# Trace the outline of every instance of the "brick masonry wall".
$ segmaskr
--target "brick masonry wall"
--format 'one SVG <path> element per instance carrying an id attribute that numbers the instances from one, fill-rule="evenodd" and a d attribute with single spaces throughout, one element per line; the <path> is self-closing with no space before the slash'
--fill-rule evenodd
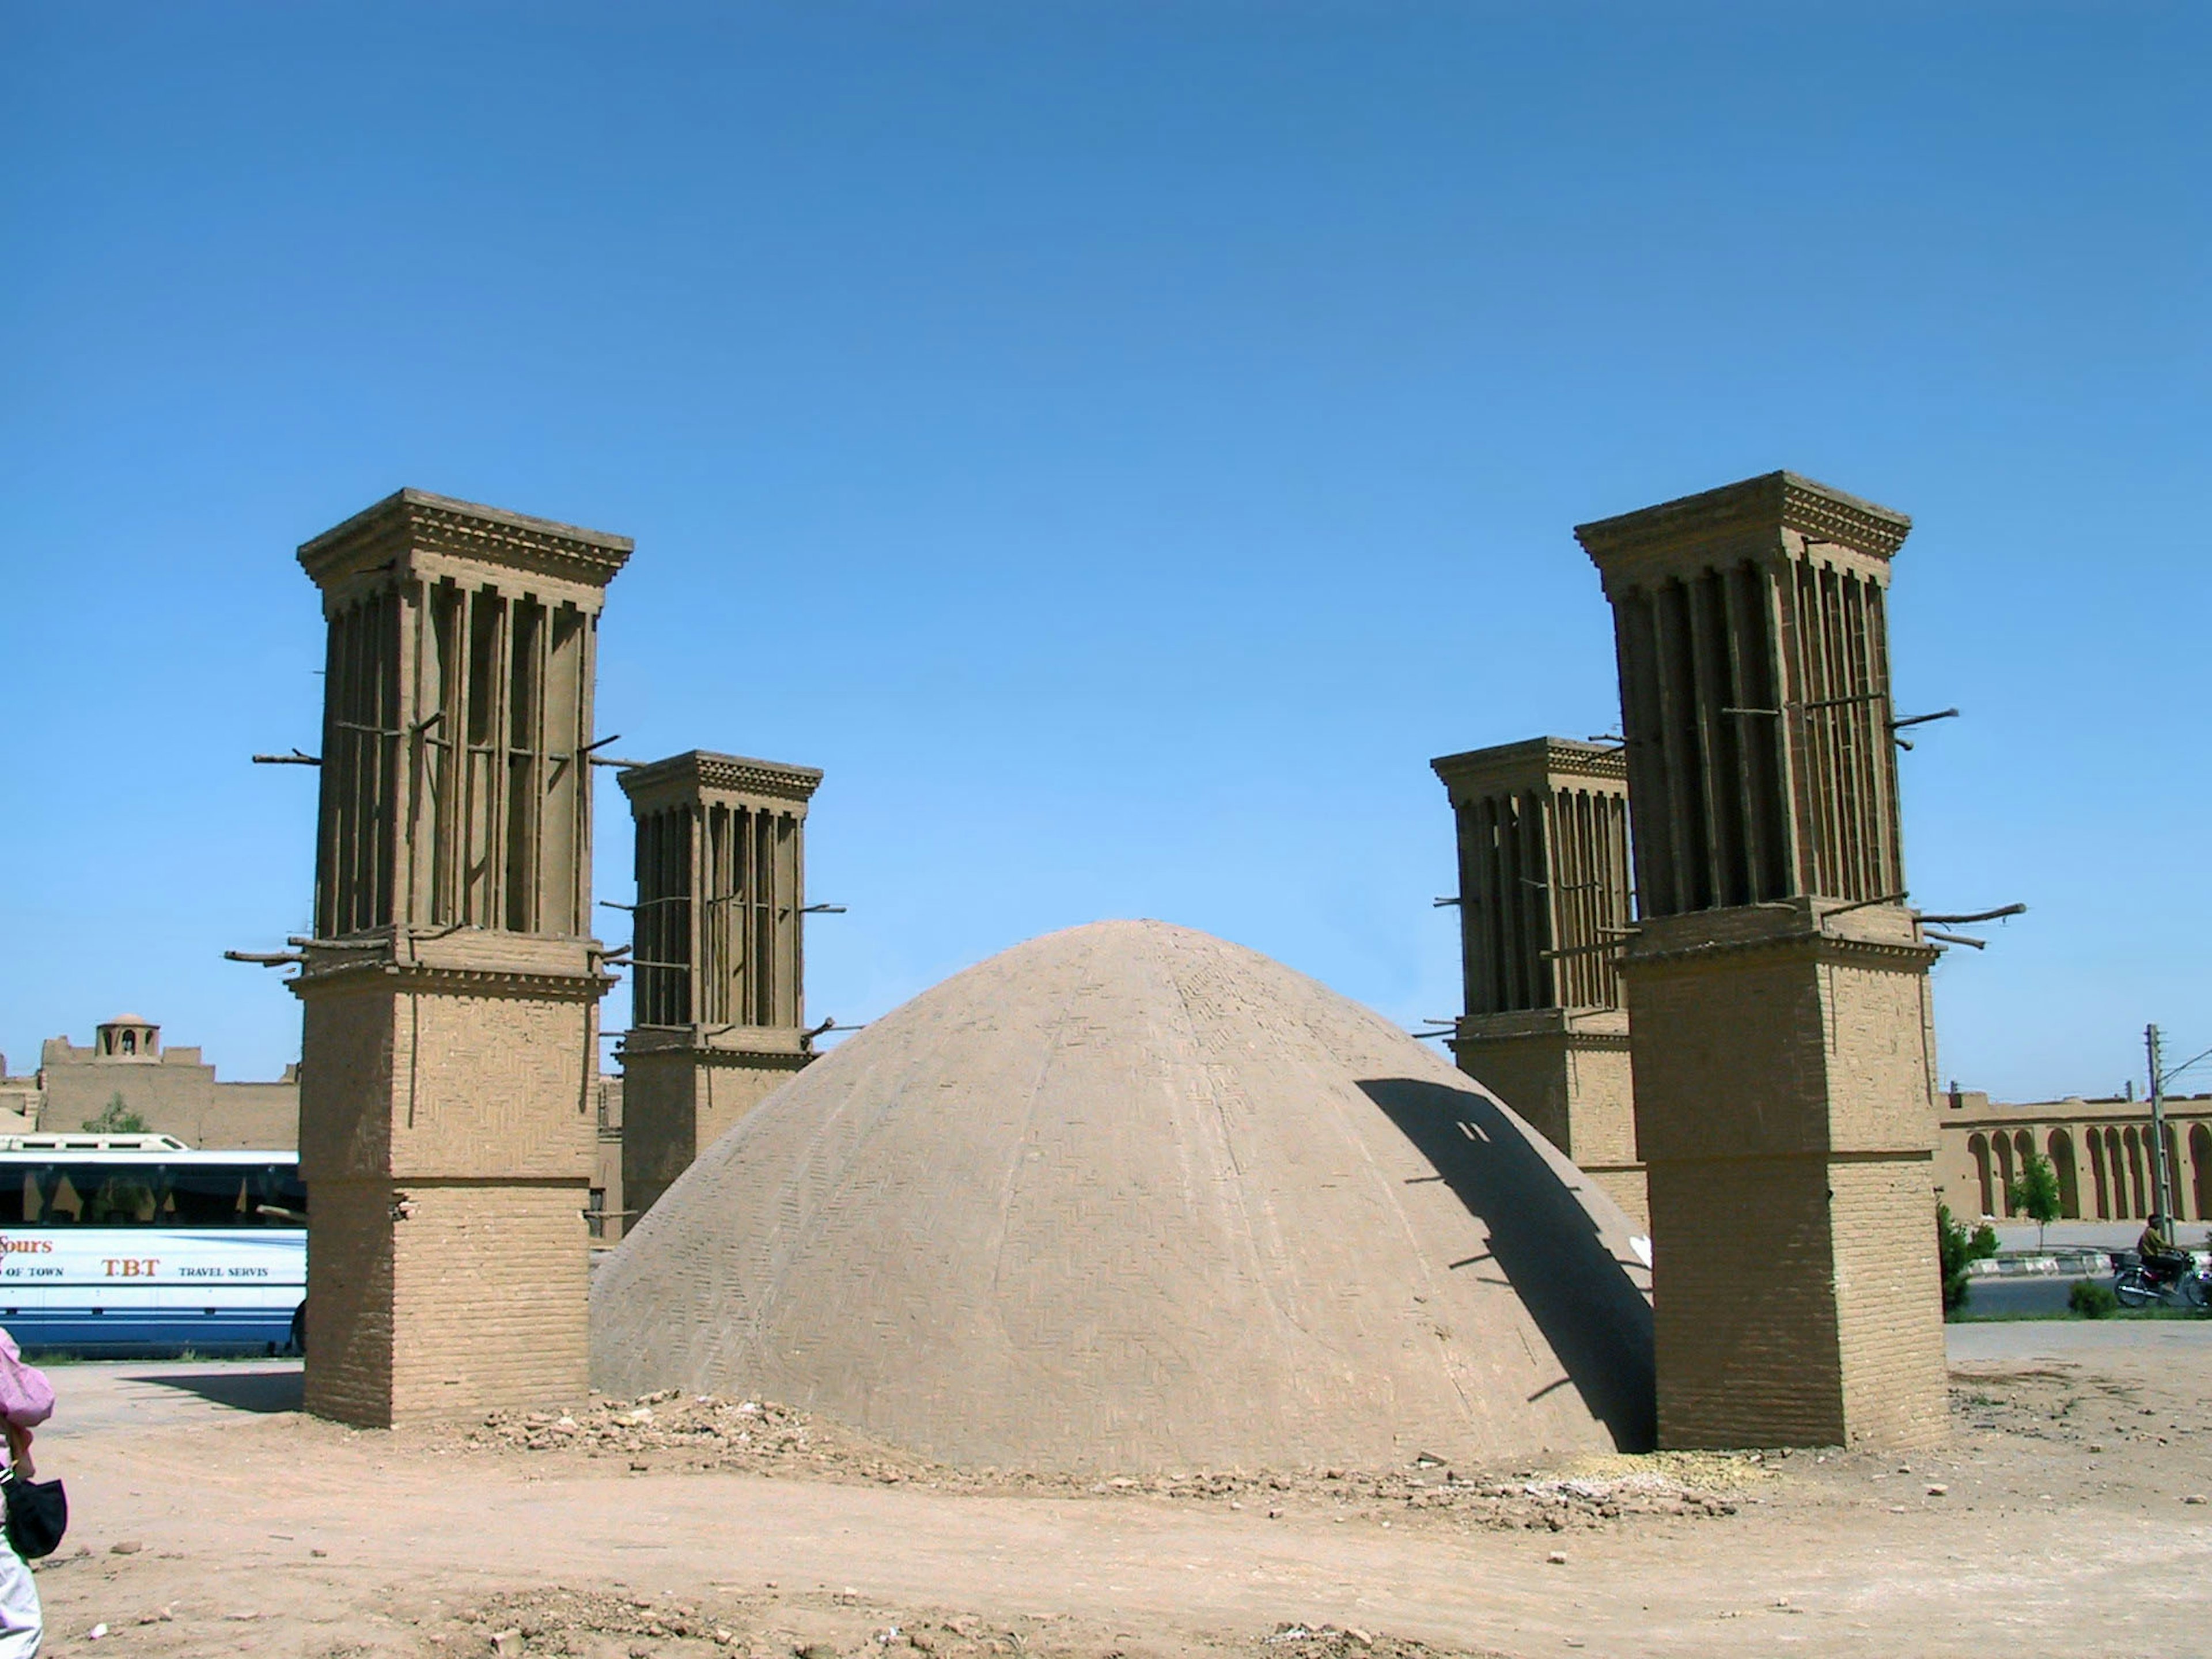
<path id="1" fill-rule="evenodd" d="M 125 1109 L 139 1115 L 154 1132 L 173 1133 L 193 1147 L 288 1149 L 297 1144 L 298 1086 L 289 1081 L 218 1083 L 214 1067 L 165 1057 L 158 1062 L 87 1061 L 46 1066 L 39 1127 L 48 1132 L 76 1132 L 120 1096 Z"/>
<path id="2" fill-rule="evenodd" d="M 670 1049 L 625 1054 L 623 1064 L 624 1099 L 621 1151 L 624 1207 L 631 1211 L 627 1227 L 634 1229 L 665 1191 L 696 1157 L 695 1092 L 696 1063 L 692 1050 Z"/>
<path id="3" fill-rule="evenodd" d="M 1610 1196 L 1631 1221 L 1636 1232 L 1648 1236 L 1650 1225 L 1647 1175 L 1642 1164 L 1626 1168 L 1604 1168 L 1585 1170 L 1592 1181 Z"/>
<path id="4" fill-rule="evenodd" d="M 1922 1159 L 1832 1162 L 1829 1170 L 1847 1444 L 1902 1448 L 1940 1443 L 1948 1432 L 1947 1370 L 1930 1188 L 1932 1164 Z M 1919 1218 L 1919 1225 L 1899 1224 L 1899 1216 Z"/>
<path id="5" fill-rule="evenodd" d="M 1639 1147 L 1650 1163 L 1661 1445 L 1680 1447 L 1792 1444 L 1917 1445 L 1941 1436 L 1946 1419 L 1939 1291 L 1934 1254 L 1932 1040 L 1924 966 L 1910 956 L 1842 951 L 1812 934 L 1758 948 L 1627 963 Z"/>
<path id="6" fill-rule="evenodd" d="M 738 1050 L 687 1049 L 638 1050 L 624 1058 L 624 1114 L 623 1127 L 623 1188 L 633 1228 L 701 1153 L 799 1070 L 810 1056 L 797 1054 L 750 1054 Z"/>
<path id="7" fill-rule="evenodd" d="M 1546 1033 L 1460 1045 L 1457 1058 L 1461 1068 L 1491 1091 L 1555 1146 L 1573 1156 L 1565 1038 L 1562 1032 Z"/>
<path id="8" fill-rule="evenodd" d="M 1591 1042 L 1563 1030 L 1455 1044 L 1455 1055 L 1461 1069 L 1476 1079 L 1569 1157 L 1619 1204 L 1641 1231 L 1649 1226 L 1649 1210 L 1645 1185 L 1636 1152 L 1632 1064 L 1629 1050 L 1615 1042 Z"/>
<path id="9" fill-rule="evenodd" d="M 397 1177 L 475 1176 L 585 1181 L 590 1173 L 597 1109 L 586 1082 L 596 1066 L 592 1048 L 595 1005 L 579 1001 L 422 993 L 394 999 L 394 1089 L 391 1169 Z"/>
<path id="10" fill-rule="evenodd" d="M 1655 1348 L 1660 1446 L 1677 1449 L 1843 1443 L 1845 1433 L 1833 1266 L 1826 1204 L 1826 1160 L 1802 1158 L 1651 1164 L 1647 1171 L 1654 1218 Z"/>
<path id="11" fill-rule="evenodd" d="M 1638 1150 L 1649 1163 L 1825 1152 L 1826 1145 L 1827 1027 L 1814 963 L 1774 952 L 1626 964 L 1626 988 L 1631 1021 Z"/>
<path id="12" fill-rule="evenodd" d="M 377 1426 L 428 1415 L 580 1397 L 586 1375 L 586 1208 L 597 1115 L 588 1087 L 592 1005 L 581 1001 L 412 989 L 383 976 L 305 987 L 301 1167 L 310 1187 L 308 1407 L 319 1414 Z"/>
<path id="13" fill-rule="evenodd" d="M 401 1183 L 403 1219 L 390 1224 L 393 1260 L 392 1421 L 402 1423 L 494 1407 L 573 1404 L 582 1400 L 588 1388 L 586 1188 L 580 1181 L 542 1183 Z"/>
<path id="14" fill-rule="evenodd" d="M 308 1324 L 304 1406 L 319 1417 L 370 1426 L 386 1426 L 392 1422 L 392 1188 L 388 1181 L 324 1181 L 311 1185 L 307 1289 Z"/>
<path id="15" fill-rule="evenodd" d="M 1926 973 L 1823 963 L 1820 1000 L 1826 1012 L 1830 1054 L 1826 1070 L 1828 1146 L 1836 1151 L 1911 1151 L 1932 1155 L 1936 1138 L 1931 997 Z M 1932 1187 L 1932 1170 L 1923 1187 Z"/>

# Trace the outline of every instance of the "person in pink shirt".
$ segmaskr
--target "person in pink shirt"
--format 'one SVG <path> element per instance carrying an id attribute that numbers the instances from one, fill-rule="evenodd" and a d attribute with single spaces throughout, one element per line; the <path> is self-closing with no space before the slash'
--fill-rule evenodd
<path id="1" fill-rule="evenodd" d="M 49 1419 L 57 1402 L 51 1382 L 40 1370 L 25 1363 L 11 1335 L 0 1328 L 0 1431 L 4 1431 L 7 1473 L 27 1480 L 36 1477 L 31 1450 L 33 1428 Z M 0 1659 L 35 1659 L 43 1638 L 42 1612 L 32 1570 L 0 1533 Z"/>

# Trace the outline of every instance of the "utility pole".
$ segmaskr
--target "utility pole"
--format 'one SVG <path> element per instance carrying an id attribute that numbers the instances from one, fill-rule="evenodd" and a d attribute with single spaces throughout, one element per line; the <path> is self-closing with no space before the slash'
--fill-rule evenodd
<path id="1" fill-rule="evenodd" d="M 2156 1190 L 2156 1210 L 2167 1218 L 2169 1231 L 2172 1224 L 2166 1134 L 2160 1030 L 2154 1023 L 2147 1026 L 2146 1034 Z"/>

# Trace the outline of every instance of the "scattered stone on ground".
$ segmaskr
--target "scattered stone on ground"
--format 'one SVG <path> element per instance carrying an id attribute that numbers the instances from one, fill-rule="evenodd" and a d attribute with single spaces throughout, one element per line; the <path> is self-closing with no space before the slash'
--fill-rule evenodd
<path id="1" fill-rule="evenodd" d="M 824 1419 L 761 1402 L 591 1401 L 568 1415 L 478 1419 L 439 1433 L 355 1431 L 289 1413 L 210 1414 L 88 1366 L 64 1380 L 82 1393 L 40 1448 L 72 1483 L 73 1537 L 38 1567 L 53 1658 L 204 1659 L 1440 1659 L 1503 1650 L 1523 1659 L 1572 1650 L 1678 1659 L 1875 1651 L 1912 1656 L 1994 1650 L 2021 1621 L 2073 1631 L 2084 1659 L 2195 1650 L 2202 1597 L 2145 1595 L 2142 1584 L 2194 1585 L 2212 1568 L 2212 1426 L 2201 1423 L 2206 1344 L 2098 1334 L 2092 1347 L 2031 1332 L 1973 1340 L 1988 1357 L 1954 1364 L 1950 1439 L 1909 1455 L 1814 1449 L 1728 1456 L 1587 1457 L 1478 1469 L 1424 1455 L 1394 1471 L 1217 1472 L 1076 1480 L 950 1469 L 869 1444 Z M 1635 1498 L 1691 1489 L 1738 1506 L 1730 1522 Z"/>
<path id="2" fill-rule="evenodd" d="M 1771 1476 L 1762 1455 L 1676 1454 L 1584 1455 L 1556 1468 L 1459 1469 L 1425 1454 L 1402 1470 L 1378 1472 L 1340 1468 L 1296 1471 L 1203 1470 L 1150 1474 L 1081 1474 L 953 1468 L 883 1445 L 786 1405 L 663 1390 L 630 1400 L 599 1398 L 573 1412 L 499 1412 L 432 1437 L 437 1449 L 467 1454 L 549 1454 L 623 1461 L 632 1471 L 739 1470 L 762 1474 L 896 1486 L 910 1482 L 937 1491 L 1222 1501 L 1238 1508 L 1248 1499 L 1264 1499 L 1273 1519 L 1291 1505 L 1431 1511 L 1471 1526 L 1559 1531 L 1648 1514 L 1717 1518 L 1735 1513 L 1740 1488 Z"/>
<path id="3" fill-rule="evenodd" d="M 637 1594 L 538 1589 L 493 1594 L 457 1607 L 440 1607 L 409 1620 L 434 1652 L 470 1659 L 486 1655 L 601 1659 L 601 1656 L 745 1656 L 747 1659 L 897 1659 L 919 1654 L 933 1659 L 1129 1659 L 1176 1654 L 1275 1659 L 1502 1659 L 1490 1650 L 1441 1648 L 1415 1640 L 1328 1622 L 1281 1620 L 1262 1635 L 1224 1633 L 1160 1644 L 1155 1639 L 1071 1618 L 992 1618 L 933 1607 L 902 1612 L 847 1594 L 776 1599 L 759 1597 L 704 1601 Z"/>

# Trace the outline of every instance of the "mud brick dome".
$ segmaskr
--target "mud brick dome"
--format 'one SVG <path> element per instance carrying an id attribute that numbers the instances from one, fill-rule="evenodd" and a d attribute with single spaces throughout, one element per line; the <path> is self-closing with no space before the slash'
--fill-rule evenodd
<path id="1" fill-rule="evenodd" d="M 1424 1452 L 1454 1461 L 1650 1444 L 1654 1400 L 1648 1278 L 1614 1203 L 1482 1088 L 1380 1017 L 1256 952 L 1178 927 L 1104 922 L 1033 939 L 941 984 L 881 1019 L 776 1091 L 702 1154 L 601 1270 L 591 1302 L 593 1383 L 624 1395 L 665 1387 L 773 1398 L 826 1414 L 916 1451 L 963 1464 L 1096 1470 L 1401 1464 Z"/>

